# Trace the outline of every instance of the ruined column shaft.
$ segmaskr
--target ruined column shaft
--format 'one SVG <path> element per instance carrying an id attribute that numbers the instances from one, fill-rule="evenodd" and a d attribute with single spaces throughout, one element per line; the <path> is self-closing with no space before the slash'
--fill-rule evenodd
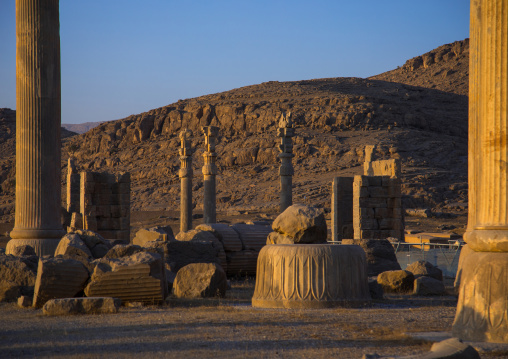
<path id="1" fill-rule="evenodd" d="M 508 134 L 507 130 L 508 124 L 508 0 L 471 0 L 470 38 L 470 53 L 469 136 L 469 209 L 468 228 L 465 239 L 475 251 L 508 251 Z"/>
<path id="2" fill-rule="evenodd" d="M 191 160 L 191 156 L 181 156 L 181 168 L 179 172 L 181 183 L 180 213 L 180 231 L 183 232 L 188 231 L 192 229 L 192 178 L 193 174 Z"/>
<path id="3" fill-rule="evenodd" d="M 292 176 L 281 176 L 280 179 L 281 192 L 280 195 L 280 211 L 281 213 L 290 206 L 292 205 Z"/>
<path id="4" fill-rule="evenodd" d="M 203 217 L 204 223 L 210 224 L 211 223 L 216 223 L 216 182 L 215 175 L 204 175 L 204 208 Z"/>
<path id="5" fill-rule="evenodd" d="M 7 250 L 19 245 L 28 244 L 33 246 L 38 254 L 52 254 L 63 233 L 61 221 L 61 183 L 60 176 L 61 142 L 60 133 L 61 119 L 59 13 L 59 0 L 40 1 L 34 0 L 16 0 L 16 33 L 17 39 L 16 64 L 17 106 L 16 129 L 16 201 L 15 224 Z"/>

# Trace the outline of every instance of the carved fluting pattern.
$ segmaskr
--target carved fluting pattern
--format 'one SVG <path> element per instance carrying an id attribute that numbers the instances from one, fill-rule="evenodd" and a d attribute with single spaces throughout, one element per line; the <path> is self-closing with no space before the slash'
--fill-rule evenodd
<path id="1" fill-rule="evenodd" d="M 508 251 L 508 134 L 507 130 L 508 124 L 508 0 L 472 0 L 471 5 L 470 32 L 471 37 L 470 46 L 469 141 L 469 215 L 467 241 L 476 251 Z M 481 231 L 497 231 L 495 233 Z"/>
<path id="2" fill-rule="evenodd" d="M 204 223 L 216 223 L 216 179 L 215 179 L 217 172 L 215 147 L 216 143 L 216 139 L 219 130 L 218 127 L 212 126 L 205 126 L 201 128 L 205 138 L 205 143 L 206 151 L 203 153 L 204 163 L 202 170 L 204 177 L 203 187 L 204 191 L 203 218 Z"/>
<path id="3" fill-rule="evenodd" d="M 324 245 L 267 245 L 260 252 L 257 265 L 255 290 L 252 302 L 253 306 L 264 307 L 326 307 L 348 303 L 370 301 L 370 296 L 368 286 L 365 254 L 359 246 Z"/>
<path id="4" fill-rule="evenodd" d="M 461 277 L 458 307 L 453 327 L 454 335 L 464 340 L 498 342 L 508 343 L 508 254 L 502 253 L 475 252 L 471 251 L 465 258 L 461 258 Z"/>
<path id="5" fill-rule="evenodd" d="M 17 67 L 16 89 L 17 103 L 16 160 L 16 202 L 15 225 L 11 237 L 15 239 L 36 239 L 53 238 L 63 235 L 60 216 L 61 197 L 60 180 L 60 61 L 59 22 L 59 0 L 42 1 L 30 0 L 16 0 Z"/>
<path id="6" fill-rule="evenodd" d="M 292 138 L 294 135 L 294 130 L 291 118 L 291 111 L 288 114 L 282 113 L 279 122 L 279 127 L 277 130 L 277 135 L 282 139 L 279 148 L 280 152 L 278 156 L 281 160 L 281 164 L 279 168 L 280 184 L 280 211 L 281 213 L 288 207 L 292 205 L 292 177 L 294 174 L 294 169 L 291 160 L 293 156 L 293 149 Z"/>

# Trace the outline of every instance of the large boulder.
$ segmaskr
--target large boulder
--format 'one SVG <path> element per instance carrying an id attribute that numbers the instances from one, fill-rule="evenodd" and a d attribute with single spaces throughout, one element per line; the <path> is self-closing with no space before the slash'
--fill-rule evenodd
<path id="1" fill-rule="evenodd" d="M 443 282 L 434 278 L 425 276 L 421 276 L 416 278 L 414 282 L 414 288 L 413 295 L 430 296 L 435 296 L 442 295 L 446 294 L 445 286 L 444 286 Z"/>
<path id="2" fill-rule="evenodd" d="M 83 242 L 89 249 L 92 255 L 95 259 L 103 257 L 113 246 L 111 242 L 105 239 L 97 233 L 90 230 L 83 230 L 79 229 L 74 231 L 70 233 L 78 234 Z"/>
<path id="3" fill-rule="evenodd" d="M 11 282 L 21 286 L 34 286 L 36 280 L 38 261 L 38 257 L 34 256 L 22 257 L 17 257 L 10 255 L 3 256 L 0 256 L 0 279 Z"/>
<path id="4" fill-rule="evenodd" d="M 399 270 L 401 269 L 400 265 L 397 260 L 393 246 L 387 239 L 343 239 L 341 244 L 355 245 L 359 245 L 364 251 L 366 255 L 368 267 L 368 276 L 376 276 L 381 273 L 386 271 Z"/>
<path id="5" fill-rule="evenodd" d="M 415 278 L 423 277 L 421 276 L 430 277 L 442 282 L 443 278 L 442 271 L 437 267 L 426 261 L 422 260 L 423 261 L 418 261 L 414 262 L 407 267 L 406 270 L 412 272 Z"/>
<path id="6" fill-rule="evenodd" d="M 70 258 L 58 257 L 46 257 L 40 258 L 37 273 L 37 277 L 34 292 L 34 301 L 33 306 L 39 308 L 43 306 L 48 300 L 58 298 L 74 297 L 83 290 L 89 278 L 89 271 L 80 261 Z"/>
<path id="7" fill-rule="evenodd" d="M 224 297 L 227 289 L 227 281 L 226 274 L 222 268 L 222 267 L 214 263 L 192 263 L 180 269 L 177 274 L 174 282 L 173 289 L 175 296 L 179 298 L 191 298 L 220 297 Z"/>
<path id="8" fill-rule="evenodd" d="M 52 299 L 45 303 L 43 307 L 43 314 L 48 315 L 62 315 L 85 314 L 102 314 L 117 313 L 121 304 L 121 300 L 117 298 L 105 297 L 91 297 L 89 298 L 74 298 Z"/>
<path id="9" fill-rule="evenodd" d="M 132 243 L 136 245 L 143 246 L 146 242 L 157 241 L 174 241 L 175 239 L 173 232 L 170 226 L 158 226 L 146 229 L 141 229 L 138 231 L 133 239 Z"/>
<path id="10" fill-rule="evenodd" d="M 414 277 L 412 273 L 408 271 L 402 270 L 395 270 L 391 271 L 387 271 L 382 273 L 377 276 L 378 283 L 382 286 L 385 293 L 403 293 L 412 292 L 414 283 Z"/>
<path id="11" fill-rule="evenodd" d="M 112 297 L 119 298 L 124 302 L 133 302 L 158 303 L 165 299 L 166 294 L 166 281 L 163 260 L 159 254 L 142 251 L 126 257 L 116 258 L 102 258 L 96 261 L 96 265 L 89 284 L 85 287 L 85 293 L 87 297 Z"/>
<path id="12" fill-rule="evenodd" d="M 62 255 L 66 255 L 72 257 L 80 257 L 90 259 L 93 257 L 91 252 L 88 246 L 84 243 L 79 235 L 74 233 L 70 233 L 65 235 L 60 241 L 55 251 L 55 256 Z"/>
<path id="13" fill-rule="evenodd" d="M 12 249 L 11 254 L 18 257 L 21 256 L 36 256 L 36 253 L 33 247 L 28 245 L 19 245 L 21 246 L 17 246 Z"/>
<path id="14" fill-rule="evenodd" d="M 292 238 L 295 244 L 326 243 L 327 235 L 327 228 L 323 209 L 296 204 L 289 207 L 275 219 L 272 225 L 272 229 L 276 232 Z"/>

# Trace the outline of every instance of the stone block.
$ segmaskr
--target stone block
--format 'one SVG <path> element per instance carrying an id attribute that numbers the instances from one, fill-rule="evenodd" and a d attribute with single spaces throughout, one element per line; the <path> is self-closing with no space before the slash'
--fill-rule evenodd
<path id="1" fill-rule="evenodd" d="M 387 204 L 388 208 L 393 209 L 400 209 L 402 206 L 401 202 L 401 198 L 400 197 L 398 198 L 388 198 L 387 200 Z"/>
<path id="2" fill-rule="evenodd" d="M 391 199 L 389 198 L 373 198 L 367 197 L 369 198 L 359 198 L 358 203 L 359 207 L 370 208 L 385 208 L 389 207 L 389 204 Z"/>
<path id="3" fill-rule="evenodd" d="M 373 210 L 374 214 L 374 218 L 379 219 L 392 218 L 394 212 L 387 208 L 376 208 L 374 209 Z"/>
<path id="4" fill-rule="evenodd" d="M 379 229 L 378 220 L 374 219 L 365 219 L 361 220 L 361 226 L 362 230 L 377 230 Z"/>
<path id="5" fill-rule="evenodd" d="M 264 245 L 266 245 L 268 235 L 272 232 L 272 228 L 270 226 L 260 225 L 240 224 L 236 224 L 231 227 L 238 232 L 243 245 L 243 249 L 254 250 L 259 252 Z"/>
<path id="6" fill-rule="evenodd" d="M 96 208 L 96 216 L 104 218 L 108 218 L 112 217 L 111 212 L 111 206 L 107 205 L 97 205 Z"/>
<path id="7" fill-rule="evenodd" d="M 32 307 L 33 303 L 32 304 L 33 298 L 32 296 L 21 295 L 17 300 L 17 303 L 18 307 L 23 308 L 25 308 Z"/>
<path id="8" fill-rule="evenodd" d="M 374 198 L 388 198 L 388 190 L 386 187 L 380 186 L 369 186 L 367 192 L 369 197 Z"/>
<path id="9" fill-rule="evenodd" d="M 34 286 L 36 280 L 38 260 L 38 257 L 34 256 L 26 257 L 17 257 L 9 255 L 0 255 L 0 279 L 3 280 L 14 283 L 20 286 Z"/>
<path id="10" fill-rule="evenodd" d="M 353 186 L 361 187 L 368 187 L 369 185 L 369 180 L 371 177 L 369 176 L 355 175 L 354 178 Z M 356 187 L 352 187 L 354 188 Z"/>
<path id="11" fill-rule="evenodd" d="M 43 307 L 43 314 L 48 315 L 64 315 L 87 314 L 108 314 L 117 313 L 121 304 L 121 300 L 118 298 L 104 297 L 89 297 L 87 298 L 75 298 L 53 299 L 45 303 Z"/>
<path id="12" fill-rule="evenodd" d="M 437 296 L 446 294 L 445 286 L 444 286 L 443 282 L 434 278 L 422 276 L 415 279 L 414 284 L 414 288 L 413 295 L 430 296 Z"/>
<path id="13" fill-rule="evenodd" d="M 34 291 L 34 301 L 33 306 L 40 309 L 49 299 L 60 298 L 73 297 L 84 289 L 84 287 L 89 277 L 88 269 L 79 261 L 74 259 L 57 257 L 52 258 L 48 257 L 39 259 L 37 275 Z"/>
<path id="14" fill-rule="evenodd" d="M 55 256 L 62 255 L 66 255 L 72 257 L 81 257 L 87 259 L 92 258 L 92 254 L 90 250 L 82 240 L 78 234 L 69 233 L 65 235 L 60 241 L 55 251 Z"/>
<path id="15" fill-rule="evenodd" d="M 323 210 L 318 208 L 311 207 L 299 204 L 296 204 L 289 207 L 275 219 L 272 225 L 272 229 L 277 232 L 285 235 L 294 239 L 296 243 L 326 243 L 327 233 L 326 223 Z"/>
<path id="16" fill-rule="evenodd" d="M 396 222 L 394 219 L 390 218 L 383 218 L 378 220 L 379 228 L 380 229 L 385 230 L 389 230 L 394 229 L 394 223 Z"/>
<path id="17" fill-rule="evenodd" d="M 136 245 L 143 246 L 146 242 L 155 241 L 174 241 L 175 239 L 172 230 L 170 226 L 157 226 L 152 228 L 144 229 L 140 229 L 136 234 L 132 242 L 132 243 Z"/>
<path id="18" fill-rule="evenodd" d="M 402 270 L 393 270 L 380 273 L 377 278 L 378 283 L 382 286 L 385 293 L 402 293 L 413 292 L 414 281 L 414 277 L 412 273 L 408 271 Z"/>
<path id="19" fill-rule="evenodd" d="M 13 302 L 17 301 L 17 299 L 21 294 L 21 287 L 19 284 L 9 281 L 2 279 L 0 279 L 0 302 Z"/>
<path id="20" fill-rule="evenodd" d="M 394 249 L 390 242 L 385 239 L 343 239 L 341 244 L 354 245 L 358 245 L 363 249 L 366 255 L 369 276 L 376 276 L 383 272 L 393 270 L 400 270 L 401 268 L 397 260 Z"/>
<path id="21" fill-rule="evenodd" d="M 353 197 L 368 197 L 369 195 L 369 187 L 364 186 L 360 186 L 360 184 L 356 182 L 354 182 L 353 185 Z"/>
<path id="22" fill-rule="evenodd" d="M 251 250 L 241 250 L 243 251 L 231 252 L 227 252 L 227 276 L 235 276 L 256 275 L 256 268 L 258 256 L 259 252 Z"/>
<path id="23" fill-rule="evenodd" d="M 272 232 L 267 236 L 266 243 L 267 245 L 274 244 L 295 244 L 293 238 L 284 235 L 277 232 Z"/>
<path id="24" fill-rule="evenodd" d="M 176 297 L 181 298 L 195 298 L 218 297 L 224 297 L 227 289 L 227 281 L 226 274 L 222 268 L 222 267 L 214 263 L 194 263 L 185 266 L 179 270 L 173 284 L 173 290 Z"/>

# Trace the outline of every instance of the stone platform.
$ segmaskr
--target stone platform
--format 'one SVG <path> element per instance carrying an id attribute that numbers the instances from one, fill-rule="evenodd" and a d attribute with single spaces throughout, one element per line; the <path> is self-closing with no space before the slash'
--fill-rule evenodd
<path id="1" fill-rule="evenodd" d="M 325 308 L 339 306 L 352 306 L 366 303 L 371 299 L 368 286 L 367 269 L 365 254 L 361 247 L 354 245 L 310 244 L 292 245 L 288 244 L 281 244 L 277 245 L 267 245 L 260 251 L 257 264 L 257 270 L 255 290 L 252 302 L 253 307 L 272 308 Z"/>

